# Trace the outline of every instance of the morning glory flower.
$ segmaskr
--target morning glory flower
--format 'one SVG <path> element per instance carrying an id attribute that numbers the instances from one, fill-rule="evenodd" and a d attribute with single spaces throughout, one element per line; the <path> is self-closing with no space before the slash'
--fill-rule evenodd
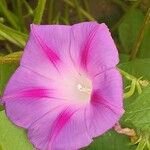
<path id="1" fill-rule="evenodd" d="M 2 98 L 6 108 L 6 113 L 12 122 L 18 126 L 25 128 L 28 132 L 28 137 L 31 142 L 37 149 L 44 150 L 76 150 L 87 146 L 92 142 L 94 137 L 100 136 L 115 125 L 123 114 L 123 96 L 122 79 L 120 74 L 116 67 L 119 61 L 116 47 L 109 31 L 105 24 L 99 24 L 95 22 L 86 22 L 77 24 L 71 26 L 67 25 L 31 25 L 31 32 L 19 67 L 9 81 Z"/>

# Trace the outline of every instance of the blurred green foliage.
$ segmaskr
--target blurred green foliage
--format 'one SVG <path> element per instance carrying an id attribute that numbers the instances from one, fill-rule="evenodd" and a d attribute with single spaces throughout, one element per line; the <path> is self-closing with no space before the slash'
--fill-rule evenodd
<path id="1" fill-rule="evenodd" d="M 33 150 L 33 146 L 28 142 L 27 137 L 25 130 L 24 130 L 20 128 L 16 128 L 16 126 L 10 122 L 6 116 L 5 112 L 4 111 L 0 111 L 0 123 L 1 121 L 0 126 L 0 144 L 2 148 L 2 150 Z"/>
<path id="2" fill-rule="evenodd" d="M 98 21 L 99 23 L 104 22 L 108 25 L 113 36 L 119 51 L 120 61 L 118 67 L 129 73 L 132 76 L 131 79 L 124 76 L 124 84 L 125 92 L 129 90 L 127 87 L 131 88 L 132 84 L 132 79 L 136 79 L 136 80 L 142 76 L 143 80 L 137 81 L 138 85 L 131 93 L 131 96 L 125 100 L 125 114 L 121 120 L 121 124 L 125 127 L 129 127 L 134 128 L 140 138 L 138 142 L 134 144 L 131 142 L 130 138 L 124 135 L 121 135 L 111 130 L 102 136 L 97 138 L 90 146 L 84 149 L 91 150 L 136 150 L 150 150 L 150 96 L 150 84 L 146 87 L 142 86 L 141 81 L 150 82 L 150 74 L 149 70 L 150 66 L 150 1 L 148 0 L 70 0 L 39 0 L 35 1 L 23 0 L 0 0 L 0 94 L 2 94 L 7 82 L 12 74 L 18 66 L 26 41 L 27 41 L 31 23 L 40 24 L 72 24 L 84 21 Z M 23 129 L 18 128 L 11 124 L 4 113 L 4 107 L 0 106 L 0 150 L 13 150 L 34 149 L 27 141 L 27 137 Z"/>
<path id="3" fill-rule="evenodd" d="M 134 146 L 128 143 L 130 142 L 128 137 L 124 135 L 119 134 L 113 130 L 110 130 L 110 131 L 103 135 L 95 139 L 93 143 L 87 148 L 84 149 L 87 150 L 135 150 L 136 146 L 134 144 Z"/>

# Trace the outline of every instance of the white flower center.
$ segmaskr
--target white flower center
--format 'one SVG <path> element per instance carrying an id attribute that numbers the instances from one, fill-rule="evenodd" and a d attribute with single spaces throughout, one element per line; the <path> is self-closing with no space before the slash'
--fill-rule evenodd
<path id="1" fill-rule="evenodd" d="M 74 93 L 74 97 L 75 97 L 77 102 L 84 103 L 86 103 L 90 101 L 91 94 L 92 90 L 92 84 L 91 82 L 88 78 L 81 76 L 77 79 L 79 80 L 75 83 L 74 82 L 75 86 L 75 90 L 74 88 L 70 90 L 72 90 L 72 93 Z"/>
<path id="2" fill-rule="evenodd" d="M 80 84 L 79 85 L 78 83 L 77 88 L 80 92 L 84 92 L 88 94 L 90 94 L 91 90 L 90 88 L 85 87 Z"/>
<path id="3" fill-rule="evenodd" d="M 76 103 L 86 103 L 90 101 L 92 89 L 92 83 L 86 76 L 82 75 L 79 75 L 75 78 L 68 77 L 65 81 L 65 82 L 64 86 L 66 90 L 65 91 L 66 94 L 65 94 L 68 100 Z"/>
<path id="4" fill-rule="evenodd" d="M 69 103 L 78 104 L 85 104 L 89 102 L 90 102 L 91 98 L 92 88 L 92 82 L 89 78 L 85 73 L 70 72 L 66 71 L 62 72 L 64 73 L 59 83 L 57 87 L 57 91 L 56 96 L 57 97 L 64 100 Z"/>

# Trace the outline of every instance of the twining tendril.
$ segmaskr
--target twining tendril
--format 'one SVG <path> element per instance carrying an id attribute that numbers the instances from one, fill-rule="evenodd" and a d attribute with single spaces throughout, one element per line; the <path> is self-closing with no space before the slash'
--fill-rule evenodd
<path id="1" fill-rule="evenodd" d="M 124 97 L 125 99 L 128 98 L 134 94 L 136 89 L 137 89 L 138 94 L 141 94 L 142 92 L 142 88 L 145 88 L 149 83 L 149 81 L 145 80 L 144 81 L 142 76 L 138 78 L 137 78 L 134 76 L 130 74 L 119 68 L 118 69 L 123 76 L 127 79 L 131 81 L 131 84 L 128 86 L 124 88 L 126 89 L 130 88 L 128 89 L 130 90 L 124 93 Z"/>

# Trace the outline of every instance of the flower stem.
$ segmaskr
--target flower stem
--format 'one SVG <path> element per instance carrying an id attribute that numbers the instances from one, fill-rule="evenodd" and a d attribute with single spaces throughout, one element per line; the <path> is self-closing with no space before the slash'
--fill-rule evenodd
<path id="1" fill-rule="evenodd" d="M 117 68 L 123 76 L 124 76 L 129 80 L 131 80 L 136 79 L 136 78 L 123 70 L 119 68 Z"/>
<path id="2" fill-rule="evenodd" d="M 135 57 L 136 59 L 136 56 L 140 47 L 141 44 L 144 36 L 145 30 L 146 29 L 148 24 L 150 21 L 150 8 L 149 8 L 145 17 L 143 25 L 142 25 L 137 37 L 137 38 L 135 42 L 131 51 L 130 60 L 134 59 Z"/>
<path id="3" fill-rule="evenodd" d="M 119 123 L 119 122 L 115 124 L 114 129 L 117 133 L 126 135 L 132 137 L 137 137 L 136 133 L 134 129 L 126 128 L 122 128 L 120 124 Z"/>

